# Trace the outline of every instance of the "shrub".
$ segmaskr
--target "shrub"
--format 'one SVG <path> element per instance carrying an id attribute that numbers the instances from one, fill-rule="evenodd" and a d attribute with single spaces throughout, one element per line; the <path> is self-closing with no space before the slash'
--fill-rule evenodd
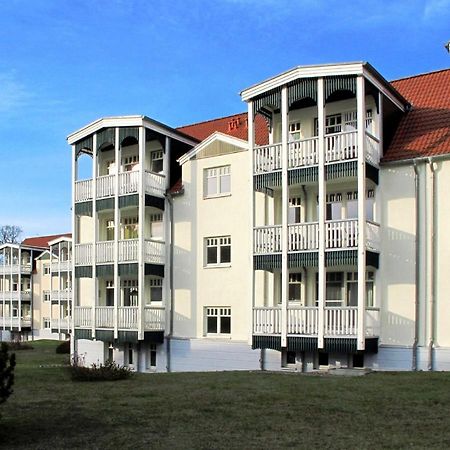
<path id="1" fill-rule="evenodd" d="M 56 347 L 56 353 L 59 354 L 69 354 L 70 352 L 70 340 L 62 342 Z"/>
<path id="2" fill-rule="evenodd" d="M 12 388 L 14 381 L 14 369 L 16 364 L 15 357 L 15 353 L 9 354 L 8 346 L 3 342 L 0 347 L 0 404 L 6 401 L 7 399 L 13 392 Z"/>
<path id="3" fill-rule="evenodd" d="M 78 364 L 76 360 L 69 368 L 70 373 L 73 381 L 113 381 L 127 379 L 132 375 L 132 371 L 127 367 L 118 365 L 114 362 L 109 361 L 104 364 L 94 364 L 89 367 L 86 367 Z"/>

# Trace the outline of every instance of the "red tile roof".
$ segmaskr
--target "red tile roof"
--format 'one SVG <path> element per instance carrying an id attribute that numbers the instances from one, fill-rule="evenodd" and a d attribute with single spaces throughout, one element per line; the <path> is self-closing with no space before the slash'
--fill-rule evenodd
<path id="1" fill-rule="evenodd" d="M 44 248 L 49 246 L 48 242 L 52 241 L 61 237 L 72 237 L 72 233 L 67 233 L 63 234 L 51 235 L 45 236 L 31 237 L 27 238 L 22 241 L 21 245 L 24 245 L 34 247 Z"/>
<path id="2" fill-rule="evenodd" d="M 392 81 L 392 86 L 411 103 L 412 109 L 401 120 L 391 143 L 384 156 L 383 161 L 390 161 L 450 153 L 450 69 L 447 69 Z"/>
<path id="3" fill-rule="evenodd" d="M 215 132 L 220 132 L 247 141 L 248 135 L 247 113 L 240 113 L 234 115 L 215 119 L 184 126 L 178 127 L 177 130 L 202 141 Z M 257 145 L 263 145 L 268 143 L 268 132 L 267 123 L 261 115 L 257 115 L 255 119 L 255 141 Z"/>

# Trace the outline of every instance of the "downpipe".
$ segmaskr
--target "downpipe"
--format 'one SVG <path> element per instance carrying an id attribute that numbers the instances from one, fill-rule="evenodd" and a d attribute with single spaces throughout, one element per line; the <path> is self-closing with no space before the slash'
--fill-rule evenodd
<path id="1" fill-rule="evenodd" d="M 415 317 L 414 324 L 415 322 L 412 365 L 412 371 L 418 371 L 418 345 L 420 325 L 419 323 L 420 317 L 419 299 L 420 293 L 419 285 L 420 271 L 419 263 L 420 255 L 420 214 L 420 186 L 418 166 L 416 160 L 413 165 L 415 178 L 415 204 L 416 208 L 415 217 L 415 226 L 416 230 L 415 235 Z"/>
<path id="2" fill-rule="evenodd" d="M 174 299 L 173 278 L 173 247 L 174 237 L 173 214 L 173 198 L 170 192 L 166 192 L 165 196 L 168 201 L 169 207 L 170 234 L 169 257 L 169 281 L 170 297 L 169 306 L 169 333 L 166 337 L 166 366 L 167 372 L 171 372 L 171 341 L 173 334 L 173 303 Z"/>

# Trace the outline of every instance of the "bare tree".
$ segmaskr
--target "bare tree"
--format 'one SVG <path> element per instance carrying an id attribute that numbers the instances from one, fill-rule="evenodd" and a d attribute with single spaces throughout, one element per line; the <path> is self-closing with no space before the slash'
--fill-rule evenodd
<path id="1" fill-rule="evenodd" d="M 18 243 L 19 241 L 19 237 L 21 234 L 23 230 L 18 226 L 14 225 L 3 225 L 1 226 L 0 227 L 0 244 L 9 243 Z"/>

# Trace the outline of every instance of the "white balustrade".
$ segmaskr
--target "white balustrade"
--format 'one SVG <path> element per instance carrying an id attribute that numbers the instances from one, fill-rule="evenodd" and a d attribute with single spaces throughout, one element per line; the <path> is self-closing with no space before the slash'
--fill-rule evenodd
<path id="1" fill-rule="evenodd" d="M 146 263 L 161 264 L 165 264 L 165 242 L 156 240 L 150 240 L 144 240 L 144 259 Z"/>
<path id="2" fill-rule="evenodd" d="M 380 141 L 377 137 L 373 136 L 370 132 L 366 131 L 365 134 L 366 160 L 374 166 L 377 167 L 379 166 L 380 158 Z"/>
<path id="3" fill-rule="evenodd" d="M 64 290 L 55 290 L 51 291 L 50 295 L 51 299 L 52 302 L 63 301 L 67 301 L 71 300 L 72 294 L 72 293 L 71 289 L 68 289 Z"/>
<path id="4" fill-rule="evenodd" d="M 129 307 L 118 307 L 118 329 L 138 329 L 138 307 L 133 307 L 127 306 Z"/>
<path id="5" fill-rule="evenodd" d="M 380 251 L 381 246 L 380 229 L 380 225 L 376 223 L 371 221 L 366 221 L 366 243 L 367 249 L 374 251 Z"/>
<path id="6" fill-rule="evenodd" d="M 115 179 L 114 175 L 106 175 L 104 176 L 99 176 L 96 180 L 97 198 L 103 198 L 110 197 L 115 195 Z"/>
<path id="7" fill-rule="evenodd" d="M 258 146 L 254 148 L 254 174 L 257 174 L 271 172 L 281 170 L 281 156 L 282 144 L 280 143 L 262 146 Z"/>
<path id="8" fill-rule="evenodd" d="M 287 334 L 313 335 L 317 335 L 318 331 L 318 307 L 288 307 L 287 312 Z"/>
<path id="9" fill-rule="evenodd" d="M 140 171 L 130 171 L 126 172 L 119 173 L 119 195 L 123 195 L 128 194 L 137 193 L 139 188 L 139 175 Z"/>
<path id="10" fill-rule="evenodd" d="M 253 334 L 281 334 L 281 308 L 261 307 L 253 307 Z"/>
<path id="11" fill-rule="evenodd" d="M 96 245 L 96 259 L 97 263 L 112 263 L 114 260 L 114 241 L 105 241 L 101 242 L 97 242 Z"/>
<path id="12" fill-rule="evenodd" d="M 164 175 L 155 173 L 146 170 L 144 179 L 145 185 L 145 192 L 150 195 L 164 197 L 166 189 L 166 179 Z"/>
<path id="13" fill-rule="evenodd" d="M 23 264 L 19 266 L 19 264 L 6 264 L 8 263 L 0 265 L 0 275 L 5 274 L 19 274 L 19 272 L 23 274 L 30 274 L 32 269 L 32 267 L 30 263 Z"/>
<path id="14" fill-rule="evenodd" d="M 318 223 L 306 223 L 302 224 L 293 224 L 288 226 L 289 246 L 288 250 L 294 252 L 298 251 L 317 250 L 319 241 L 318 237 L 319 235 Z"/>
<path id="15" fill-rule="evenodd" d="M 96 323 L 96 328 L 114 328 L 114 306 L 97 306 L 96 309 L 95 321 Z"/>
<path id="16" fill-rule="evenodd" d="M 61 318 L 51 319 L 51 328 L 54 329 L 58 329 L 69 330 L 70 328 L 70 320 L 67 316 L 66 318 Z"/>
<path id="17" fill-rule="evenodd" d="M 91 328 L 92 326 L 92 308 L 90 307 L 85 307 L 75 306 L 74 309 L 74 325 L 75 327 L 84 328 Z"/>
<path id="18" fill-rule="evenodd" d="M 357 131 L 349 131 L 340 133 L 330 134 L 325 136 L 325 161 L 326 163 L 343 161 L 346 160 L 356 159 L 358 154 Z"/>
<path id="19" fill-rule="evenodd" d="M 318 163 L 318 137 L 313 137 L 311 138 L 303 139 L 291 142 L 288 145 L 288 168 L 295 168 L 299 167 L 317 165 Z"/>
<path id="20" fill-rule="evenodd" d="M 144 329 L 147 331 L 160 331 L 164 330 L 165 326 L 165 307 L 144 307 Z"/>
<path id="21" fill-rule="evenodd" d="M 64 260 L 62 261 L 53 261 L 51 264 L 51 271 L 54 272 L 60 271 L 62 272 L 71 271 L 72 267 L 71 261 L 69 260 Z"/>
<path id="22" fill-rule="evenodd" d="M 281 253 L 281 233 L 282 229 L 280 224 L 275 226 L 268 226 L 258 227 L 254 228 L 254 254 L 262 254 Z"/>
<path id="23" fill-rule="evenodd" d="M 353 336 L 357 334 L 357 307 L 325 307 L 324 316 L 324 336 Z"/>
<path id="24" fill-rule="evenodd" d="M 92 199 L 92 179 L 87 179 L 89 180 L 83 180 L 75 182 L 75 202 L 82 202 L 87 201 Z"/>
<path id="25" fill-rule="evenodd" d="M 139 239 L 129 239 L 127 240 L 123 240 L 119 241 L 119 261 L 123 262 L 138 261 L 138 251 Z"/>
<path id="26" fill-rule="evenodd" d="M 0 301 L 19 301 L 19 295 L 22 301 L 27 301 L 31 300 L 31 292 L 29 291 L 23 291 L 20 293 L 17 291 L 2 291 L 4 292 L 0 292 Z"/>
<path id="27" fill-rule="evenodd" d="M 75 247 L 74 258 L 75 256 L 75 265 L 83 266 L 92 264 L 92 244 L 76 244 Z"/>
<path id="28" fill-rule="evenodd" d="M 356 248 L 358 244 L 358 222 L 354 219 L 347 220 L 327 221 L 325 224 L 325 232 L 326 238 L 325 245 L 327 249 L 339 249 Z"/>
<path id="29" fill-rule="evenodd" d="M 380 336 L 380 313 L 379 308 L 371 308 L 367 307 L 365 315 L 365 330 L 366 336 Z"/>

